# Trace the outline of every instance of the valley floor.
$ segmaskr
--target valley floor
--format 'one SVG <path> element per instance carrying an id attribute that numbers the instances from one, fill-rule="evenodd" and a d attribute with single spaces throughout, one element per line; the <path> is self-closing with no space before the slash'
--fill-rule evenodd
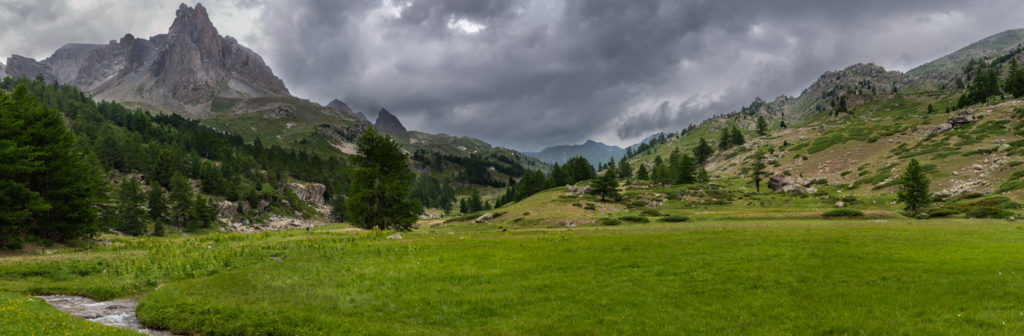
<path id="1" fill-rule="evenodd" d="M 352 334 L 482 335 L 517 334 L 1020 334 L 1024 329 L 1024 225 L 1006 220 L 949 219 L 921 220 L 888 218 L 837 220 L 803 219 L 711 219 L 693 222 L 589 226 L 571 229 L 477 230 L 461 226 L 437 227 L 404 234 L 403 240 L 386 239 L 387 234 L 326 227 L 317 230 L 208 235 L 178 238 L 110 238 L 114 244 L 81 250 L 62 250 L 49 254 L 0 258 L 0 334 L 111 334 L 113 330 L 64 315 L 27 295 L 53 293 L 79 294 L 97 298 L 141 298 L 137 313 L 144 323 L 160 328 L 206 335 L 267 334 L 309 335 Z"/>

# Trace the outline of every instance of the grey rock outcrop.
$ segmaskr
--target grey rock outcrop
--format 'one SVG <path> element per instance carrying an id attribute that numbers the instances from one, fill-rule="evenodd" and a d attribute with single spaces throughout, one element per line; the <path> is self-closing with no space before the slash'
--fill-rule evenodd
<path id="1" fill-rule="evenodd" d="M 334 108 L 353 115 L 364 121 L 369 121 L 365 114 L 361 112 L 356 112 L 352 108 L 342 101 L 338 99 L 334 99 L 326 105 L 327 107 Z"/>
<path id="2" fill-rule="evenodd" d="M 282 81 L 276 77 L 258 54 L 240 44 L 233 38 L 219 35 L 202 4 L 192 7 L 182 4 L 176 12 L 176 17 L 167 34 L 156 35 L 147 39 L 141 39 L 129 34 L 105 44 L 65 44 L 44 61 L 38 61 L 15 55 L 8 59 L 5 71 L 8 75 L 33 78 L 41 74 L 46 81 L 72 85 L 100 99 L 142 103 L 177 111 L 191 111 L 203 109 L 216 97 L 288 96 L 289 92 Z"/>
<path id="3" fill-rule="evenodd" d="M 807 189 L 811 184 L 809 180 L 799 177 L 788 176 L 783 174 L 777 174 L 770 177 L 768 181 L 768 187 L 772 190 L 776 192 L 808 193 Z"/>
<path id="4" fill-rule="evenodd" d="M 970 111 L 961 111 L 950 117 L 946 121 L 935 126 L 931 130 L 931 134 L 941 134 L 949 131 L 955 128 L 960 127 L 974 122 L 979 119 Z"/>
<path id="5" fill-rule="evenodd" d="M 385 109 L 383 107 L 379 112 L 374 125 L 375 130 L 381 133 L 387 134 L 398 139 L 406 138 L 408 135 L 406 128 L 401 123 L 398 118 Z"/>
<path id="6" fill-rule="evenodd" d="M 52 68 L 48 65 L 37 61 L 33 59 L 17 55 L 12 55 L 7 60 L 5 68 L 5 73 L 10 77 L 18 77 L 35 78 L 39 76 L 43 77 L 43 80 L 49 83 L 57 80 L 57 76 L 54 76 Z"/>
<path id="7" fill-rule="evenodd" d="M 288 183 L 287 188 L 298 197 L 301 201 L 311 203 L 322 207 L 325 203 L 324 195 L 326 191 L 326 186 L 322 184 L 316 183 L 301 184 L 297 183 Z"/>

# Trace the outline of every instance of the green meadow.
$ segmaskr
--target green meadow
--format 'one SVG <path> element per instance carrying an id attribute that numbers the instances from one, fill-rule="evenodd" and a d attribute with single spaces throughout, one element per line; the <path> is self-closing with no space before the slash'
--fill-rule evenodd
<path id="1" fill-rule="evenodd" d="M 50 334 L 47 329 L 69 334 L 109 334 L 109 329 L 64 315 L 27 295 L 49 293 L 79 294 L 97 298 L 140 297 L 139 316 L 145 323 L 160 328 L 203 335 L 466 334 L 478 335 L 707 334 L 1020 334 L 1024 329 L 1024 225 L 1006 220 L 868 218 L 864 219 L 713 219 L 673 223 L 622 224 L 615 226 L 587 225 L 572 229 L 535 227 L 508 231 L 481 228 L 475 231 L 457 223 L 405 233 L 401 240 L 386 239 L 387 233 L 355 231 L 332 225 L 318 230 L 249 234 L 215 234 L 172 238 L 111 238 L 112 244 L 58 250 L 51 254 L 11 256 L 0 259 L 0 330 L 4 334 Z"/>

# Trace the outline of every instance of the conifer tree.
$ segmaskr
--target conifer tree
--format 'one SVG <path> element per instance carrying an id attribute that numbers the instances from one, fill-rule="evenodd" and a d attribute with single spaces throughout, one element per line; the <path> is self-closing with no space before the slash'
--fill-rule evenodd
<path id="1" fill-rule="evenodd" d="M 641 164 L 637 171 L 636 178 L 639 180 L 649 180 L 649 174 L 645 164 Z"/>
<path id="2" fill-rule="evenodd" d="M 766 174 L 765 169 L 766 169 L 766 165 L 764 161 L 765 157 L 764 153 L 758 152 L 750 158 L 751 162 L 750 165 L 750 169 L 751 177 L 754 183 L 756 192 L 759 193 L 760 191 L 760 184 Z"/>
<path id="3" fill-rule="evenodd" d="M 631 178 L 633 174 L 633 170 L 631 166 L 624 156 L 620 161 L 617 169 L 618 173 L 618 177 L 626 179 Z"/>
<path id="4" fill-rule="evenodd" d="M 330 204 L 332 207 L 330 214 L 331 219 L 336 222 L 345 222 L 345 197 L 339 194 L 331 197 Z"/>
<path id="5" fill-rule="evenodd" d="M 1015 98 L 1019 98 L 1024 96 L 1024 70 L 1019 65 L 1015 57 L 1013 58 L 1010 67 L 1009 73 L 1004 84 L 1004 90 L 1009 94 Z"/>
<path id="6" fill-rule="evenodd" d="M 763 136 L 767 135 L 768 128 L 768 124 L 764 116 L 758 116 L 757 123 L 757 128 L 756 128 L 758 135 Z"/>
<path id="7" fill-rule="evenodd" d="M 698 164 L 703 165 L 710 157 L 714 152 L 714 150 L 707 142 L 703 137 L 701 137 L 697 146 L 693 150 L 694 158 Z"/>
<path id="8" fill-rule="evenodd" d="M 784 120 L 783 120 L 781 121 L 780 122 L 780 128 L 784 129 L 788 127 L 787 126 Z"/>
<path id="9" fill-rule="evenodd" d="M 699 167 L 695 178 L 696 179 L 696 183 L 705 184 L 707 183 L 711 180 L 707 171 L 704 167 Z"/>
<path id="10" fill-rule="evenodd" d="M 696 175 L 697 166 L 693 158 L 688 155 L 682 155 L 680 160 L 679 169 L 677 177 L 676 183 L 683 184 L 688 184 L 696 182 L 695 173 Z"/>
<path id="11" fill-rule="evenodd" d="M 741 131 L 737 126 L 733 126 L 730 135 L 730 141 L 729 139 L 730 146 L 739 146 L 745 144 L 745 140 L 743 135 Z"/>
<path id="12" fill-rule="evenodd" d="M 411 230 L 413 225 L 423 210 L 418 202 L 409 200 L 410 187 L 415 177 L 409 167 L 407 157 L 402 151 L 401 147 L 388 135 L 379 135 L 370 127 L 357 141 L 358 152 L 351 159 L 354 166 L 351 172 L 349 197 L 346 201 L 346 218 L 355 226 L 366 229 L 385 230 L 389 229 L 403 231 Z"/>
<path id="13" fill-rule="evenodd" d="M 117 203 L 116 212 L 117 229 L 123 233 L 135 236 L 140 236 L 146 233 L 146 212 L 143 205 L 146 200 L 146 196 L 140 189 L 138 182 L 131 178 L 124 178 L 119 186 L 116 199 Z"/>
<path id="14" fill-rule="evenodd" d="M 184 229 L 190 229 L 196 216 L 194 208 L 195 203 L 192 189 L 187 180 L 181 173 L 176 173 L 170 178 L 169 193 L 169 200 L 170 206 L 169 211 L 170 223 Z"/>
<path id="15" fill-rule="evenodd" d="M 731 142 L 732 138 L 730 130 L 727 128 L 723 128 L 720 138 L 719 143 L 719 150 L 726 150 L 732 147 Z"/>
<path id="16" fill-rule="evenodd" d="M 906 170 L 899 180 L 900 189 L 898 193 L 898 200 L 906 204 L 905 211 L 912 215 L 917 215 L 921 214 L 931 201 L 929 190 L 930 181 L 924 172 L 923 168 L 916 159 L 911 159 Z"/>
<path id="17" fill-rule="evenodd" d="M 468 203 L 469 212 L 476 212 L 484 210 L 484 205 L 480 195 L 479 190 L 474 188 L 469 199 L 467 203 Z"/>
<path id="18" fill-rule="evenodd" d="M 618 183 L 614 169 L 609 169 L 604 172 L 605 173 L 593 182 L 592 186 L 591 193 L 600 197 L 601 202 L 609 199 L 614 200 L 618 200 L 619 194 L 617 189 Z"/>

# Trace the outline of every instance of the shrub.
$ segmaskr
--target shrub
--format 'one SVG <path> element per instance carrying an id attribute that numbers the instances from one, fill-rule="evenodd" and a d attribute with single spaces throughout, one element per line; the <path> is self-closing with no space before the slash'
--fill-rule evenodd
<path id="1" fill-rule="evenodd" d="M 852 204 L 857 202 L 859 200 L 854 196 L 850 195 L 842 198 L 840 200 L 846 204 Z"/>
<path id="2" fill-rule="evenodd" d="M 1012 167 L 1016 167 L 1022 164 L 1024 164 L 1024 161 L 1012 161 L 1008 163 L 1008 166 Z"/>
<path id="3" fill-rule="evenodd" d="M 593 203 L 586 203 L 583 208 L 585 210 L 596 210 L 596 205 Z"/>
<path id="4" fill-rule="evenodd" d="M 960 212 L 954 209 L 948 208 L 937 208 L 939 209 L 934 209 L 928 212 L 927 216 L 931 218 L 941 218 L 950 217 L 960 213 Z"/>
<path id="5" fill-rule="evenodd" d="M 629 206 L 634 208 L 638 208 L 645 207 L 648 203 L 648 202 L 640 200 L 636 200 L 629 203 Z"/>
<path id="6" fill-rule="evenodd" d="M 673 216 L 668 216 L 660 219 L 661 222 L 685 222 L 689 220 L 689 218 L 685 216 L 679 215 L 671 215 Z"/>
<path id="7" fill-rule="evenodd" d="M 628 216 L 623 216 L 619 217 L 620 220 L 625 221 L 637 223 L 648 223 L 649 221 L 646 217 L 634 215 L 626 215 Z"/>
<path id="8" fill-rule="evenodd" d="M 827 218 L 838 218 L 843 217 L 847 218 L 854 217 L 863 217 L 864 213 L 858 210 L 852 209 L 836 209 L 834 210 L 828 211 L 822 214 L 822 217 Z"/>
<path id="9" fill-rule="evenodd" d="M 621 221 L 617 219 L 611 218 L 602 218 L 598 221 L 603 225 L 609 226 L 613 226 L 621 224 Z"/>
<path id="10" fill-rule="evenodd" d="M 972 218 L 988 218 L 1001 219 L 1010 217 L 1015 216 L 1013 212 L 1008 210 L 995 208 L 996 207 L 982 206 L 972 208 L 966 213 L 967 217 Z"/>
<path id="11" fill-rule="evenodd" d="M 655 217 L 661 216 L 661 214 L 660 210 L 656 209 L 645 209 L 642 213 L 644 216 Z"/>
<path id="12" fill-rule="evenodd" d="M 575 207 L 581 207 L 584 206 L 580 203 L 573 203 L 572 206 Z"/>

